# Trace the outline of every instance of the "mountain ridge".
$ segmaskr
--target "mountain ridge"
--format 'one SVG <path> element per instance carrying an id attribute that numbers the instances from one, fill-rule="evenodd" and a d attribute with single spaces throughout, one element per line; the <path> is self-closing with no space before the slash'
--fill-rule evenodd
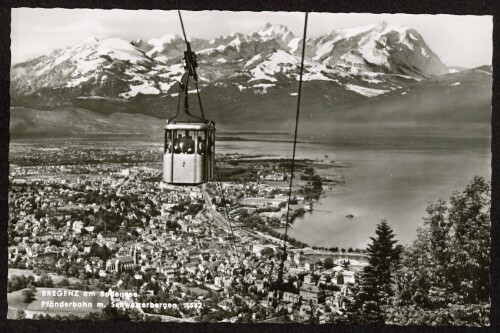
<path id="1" fill-rule="evenodd" d="M 450 121 L 485 121 L 491 111 L 487 107 L 491 100 L 491 67 L 468 70 L 461 68 L 447 68 L 427 45 L 420 34 L 412 28 L 390 25 L 383 22 L 365 26 L 337 29 L 317 38 L 308 38 L 303 81 L 302 108 L 311 121 L 392 121 L 391 117 L 396 119 L 426 121 L 424 114 L 433 119 L 448 117 Z M 164 118 L 175 113 L 177 105 L 178 82 L 183 74 L 182 56 L 185 49 L 184 39 L 177 35 L 169 34 L 147 40 L 126 41 L 118 38 L 90 38 L 70 47 L 54 50 L 49 53 L 12 66 L 11 77 L 11 106 L 30 108 L 36 110 L 59 110 L 69 108 L 88 110 L 104 115 L 119 114 L 142 114 L 158 118 Z M 300 67 L 301 37 L 296 37 L 286 26 L 266 24 L 262 29 L 244 34 L 237 32 L 208 40 L 193 38 L 189 40 L 198 56 L 200 93 L 208 116 L 221 123 L 262 121 L 276 123 L 290 118 L 290 111 L 296 107 L 296 93 Z M 445 77 L 462 78 L 461 87 L 451 86 Z M 467 117 L 467 109 L 474 109 L 478 116 Z M 432 109 L 436 116 L 423 111 L 419 107 Z M 430 95 L 435 106 L 430 107 L 426 99 Z M 194 114 L 198 112 L 196 103 L 191 103 Z M 455 101 L 457 106 L 456 116 L 452 110 Z"/>
<path id="2" fill-rule="evenodd" d="M 71 93 L 71 88 L 88 85 L 90 80 L 93 84 L 92 91 L 83 88 L 81 95 L 86 96 L 91 92 L 95 95 L 128 98 L 141 94 L 156 94 L 169 93 L 182 74 L 182 57 L 185 47 L 183 39 L 176 35 L 167 34 L 162 37 L 130 42 L 117 38 L 96 39 L 90 38 L 71 47 L 55 50 L 48 54 L 12 66 L 11 80 L 13 84 L 11 91 L 13 95 L 26 95 L 44 88 L 58 89 Z M 308 49 L 315 55 L 307 57 L 306 74 L 310 69 L 317 74 L 309 80 L 338 80 L 347 76 L 363 81 L 367 89 L 380 83 L 389 83 L 381 89 L 400 87 L 383 74 L 388 74 L 398 79 L 420 79 L 439 75 L 447 71 L 446 67 L 424 42 L 419 40 L 420 35 L 412 29 L 384 24 L 339 30 L 314 40 L 308 39 Z M 200 84 L 213 84 L 219 81 L 229 81 L 235 76 L 247 81 L 268 84 L 279 80 L 273 76 L 279 72 L 289 79 L 296 79 L 298 62 L 289 67 L 290 59 L 296 59 L 300 52 L 299 41 L 287 27 L 282 25 L 275 26 L 268 24 L 264 28 L 247 34 L 237 33 L 219 37 L 210 41 L 194 38 L 191 42 L 193 49 L 197 51 L 200 65 Z M 267 76 L 260 67 L 273 67 L 282 66 Z M 276 63 L 261 64 L 271 57 Z M 418 47 L 421 52 L 409 52 Z M 222 65 L 229 68 L 223 70 Z"/>

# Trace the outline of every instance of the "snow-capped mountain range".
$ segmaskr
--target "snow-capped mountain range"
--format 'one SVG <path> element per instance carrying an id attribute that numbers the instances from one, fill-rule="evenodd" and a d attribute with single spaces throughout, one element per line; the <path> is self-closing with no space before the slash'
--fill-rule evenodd
<path id="1" fill-rule="evenodd" d="M 11 77 L 13 95 L 27 95 L 48 88 L 65 91 L 71 96 L 76 89 L 81 97 L 92 96 L 113 97 L 127 99 L 140 94 L 150 95 L 174 92 L 173 87 L 183 73 L 181 58 L 186 45 L 180 36 L 168 34 L 160 38 L 153 38 L 148 41 L 137 40 L 131 42 L 117 38 L 101 39 L 91 38 L 71 47 L 56 50 L 46 55 L 13 66 Z M 307 40 L 307 59 L 305 65 L 304 81 L 330 81 L 342 84 L 348 89 L 369 97 L 400 88 L 401 82 L 414 81 L 447 73 L 448 69 L 430 49 L 419 33 L 412 29 L 380 23 L 374 25 L 336 30 L 319 38 Z M 200 65 L 200 80 L 202 84 L 233 83 L 241 89 L 253 89 L 261 92 L 279 85 L 282 80 L 297 80 L 302 40 L 282 25 L 267 25 L 256 32 L 247 34 L 235 33 L 209 41 L 198 39 L 192 40 L 192 48 L 197 51 Z"/>
<path id="2" fill-rule="evenodd" d="M 183 39 L 177 35 L 168 34 L 158 38 L 130 41 L 117 38 L 100 39 L 91 38 L 71 47 L 63 48 L 11 66 L 11 99 L 13 107 L 26 107 L 39 110 L 48 110 L 74 106 L 106 114 L 117 112 L 142 113 L 163 118 L 169 113 L 174 113 L 177 105 L 178 82 L 183 74 L 182 56 L 186 46 Z M 417 85 L 423 85 L 430 80 L 445 75 L 455 75 L 464 69 L 448 68 L 428 46 L 421 35 L 412 28 L 381 23 L 335 30 L 323 36 L 307 39 L 304 75 L 304 101 L 311 110 L 311 117 L 320 113 L 330 114 L 340 107 L 363 103 Z M 250 108 L 255 116 L 280 118 L 280 113 L 290 108 L 296 95 L 302 47 L 302 38 L 294 35 L 286 26 L 267 24 L 259 30 L 244 34 L 239 32 L 209 40 L 193 38 L 190 42 L 198 57 L 201 93 L 210 112 L 220 119 L 239 116 Z M 479 86 L 491 79 L 491 75 L 481 74 L 479 79 L 475 73 Z"/>

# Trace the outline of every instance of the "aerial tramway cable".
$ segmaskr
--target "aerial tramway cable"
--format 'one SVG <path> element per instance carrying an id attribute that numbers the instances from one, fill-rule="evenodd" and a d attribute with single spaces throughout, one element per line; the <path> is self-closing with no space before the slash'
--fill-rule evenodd
<path id="1" fill-rule="evenodd" d="M 274 292 L 274 300 L 277 302 L 275 308 L 278 306 L 281 301 L 283 293 L 283 284 L 284 266 L 287 256 L 288 223 L 289 223 L 290 204 L 293 184 L 298 128 L 298 124 L 300 112 L 301 95 L 305 54 L 307 26 L 308 20 L 308 14 L 306 11 L 302 45 L 302 49 L 300 70 L 298 95 L 294 135 L 293 150 L 288 197 L 285 230 L 283 241 L 283 251 L 278 273 L 278 277 Z M 205 118 L 198 86 L 198 77 L 196 71 L 197 64 L 196 55 L 191 49 L 190 43 L 188 42 L 181 14 L 179 9 L 178 13 L 187 50 L 184 53 L 184 58 L 186 62 L 186 82 L 183 87 L 181 82 L 179 86 L 185 93 L 185 102 L 184 109 L 186 114 L 206 121 Z M 202 118 L 190 114 L 189 111 L 187 84 L 189 80 L 189 76 L 193 76 Z M 241 259 L 235 241 L 234 233 L 227 209 L 224 191 L 220 179 L 217 163 L 214 162 L 216 179 L 220 190 L 226 219 L 229 225 L 233 246 L 239 262 Z M 180 95 L 179 93 L 178 110 L 176 116 L 179 112 L 180 106 Z"/>
<path id="2" fill-rule="evenodd" d="M 187 87 L 189 76 L 193 76 L 195 84 L 199 105 L 202 117 L 203 120 L 205 117 L 198 85 L 198 77 L 196 71 L 197 62 L 196 55 L 191 49 L 190 43 L 188 42 L 182 17 L 180 10 L 178 12 L 183 34 L 187 49 L 184 53 L 185 60 L 188 73 L 184 86 L 185 92 L 185 102 L 184 109 L 187 114 L 193 116 L 189 113 L 189 109 Z M 225 217 L 228 222 L 232 241 L 236 256 L 238 261 L 243 269 L 243 265 L 241 265 L 241 258 L 237 247 L 235 241 L 234 233 L 230 218 L 227 210 L 226 201 L 223 188 L 220 180 L 219 173 L 216 160 L 214 164 L 215 168 L 215 173 L 219 189 L 221 193 L 222 201 L 224 207 Z M 180 106 L 180 97 L 181 83 L 179 86 L 179 91 L 178 110 L 176 116 L 179 112 Z"/>
<path id="3" fill-rule="evenodd" d="M 282 258 L 278 272 L 278 276 L 277 285 L 274 292 L 274 298 L 277 302 L 276 307 L 278 306 L 282 298 L 283 290 L 283 282 L 284 266 L 287 256 L 287 236 L 289 220 L 290 205 L 293 182 L 295 161 L 299 118 L 300 112 L 301 95 L 303 76 L 304 63 L 306 43 L 306 38 L 308 18 L 308 14 L 306 11 L 305 15 L 305 19 L 303 36 L 302 47 L 301 61 L 299 81 L 298 95 L 295 125 L 292 160 L 290 178 L 290 183 L 289 187 L 285 228 L 283 243 L 283 251 Z"/>

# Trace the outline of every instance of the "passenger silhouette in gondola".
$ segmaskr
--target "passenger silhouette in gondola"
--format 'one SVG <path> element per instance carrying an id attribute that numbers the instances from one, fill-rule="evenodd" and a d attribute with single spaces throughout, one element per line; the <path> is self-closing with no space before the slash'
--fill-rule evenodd
<path id="1" fill-rule="evenodd" d="M 170 137 L 167 140 L 166 148 L 166 152 L 168 153 L 172 153 L 172 141 Z"/>
<path id="2" fill-rule="evenodd" d="M 195 143 L 193 139 L 192 140 L 192 136 L 188 135 L 187 136 L 185 141 L 186 147 L 186 151 L 188 154 L 192 154 L 194 153 Z"/>
<path id="3" fill-rule="evenodd" d="M 177 139 L 174 142 L 174 153 L 177 154 L 181 153 L 181 148 L 182 136 L 183 135 L 179 134 Z"/>
<path id="4" fill-rule="evenodd" d="M 187 143 L 188 138 L 188 134 L 186 131 L 186 134 L 180 139 L 180 143 L 179 143 L 181 151 L 181 153 L 186 154 L 188 150 Z"/>
<path id="5" fill-rule="evenodd" d="M 198 136 L 198 140 L 197 138 L 198 144 L 198 151 L 197 149 L 198 154 L 205 154 L 206 146 L 204 141 L 201 136 Z"/>
<path id="6" fill-rule="evenodd" d="M 185 154 L 187 151 L 186 143 L 185 141 L 185 137 L 182 137 L 180 140 L 179 144 L 181 152 L 181 153 Z"/>

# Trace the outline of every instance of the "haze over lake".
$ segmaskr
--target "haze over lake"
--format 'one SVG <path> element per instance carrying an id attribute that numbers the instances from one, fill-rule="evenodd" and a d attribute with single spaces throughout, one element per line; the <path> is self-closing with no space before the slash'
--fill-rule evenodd
<path id="1" fill-rule="evenodd" d="M 387 219 L 395 231 L 401 244 L 410 244 L 415 237 L 417 228 L 422 226 L 426 207 L 440 198 L 447 200 L 453 191 L 462 191 L 476 174 L 490 180 L 491 176 L 490 130 L 488 126 L 469 126 L 465 128 L 455 125 L 443 125 L 438 132 L 415 128 L 408 129 L 406 135 L 401 135 L 401 131 L 389 131 L 384 135 L 379 131 L 355 131 L 361 135 L 337 135 L 332 133 L 323 135 L 320 130 L 316 134 L 316 138 L 324 142 L 312 143 L 298 143 L 297 148 L 297 158 L 324 159 L 327 154 L 329 159 L 350 167 L 335 170 L 345 179 L 345 185 L 337 185 L 328 190 L 314 206 L 314 211 L 296 220 L 289 232 L 290 236 L 311 245 L 364 248 L 374 234 L 376 224 L 383 218 Z M 266 154 L 290 158 L 292 154 L 292 143 L 251 141 L 219 141 L 217 149 L 219 153 L 236 152 L 246 154 Z M 277 134 L 266 138 L 264 134 L 258 139 L 279 140 Z M 353 219 L 345 218 L 346 214 L 354 215 Z M 248 139 L 255 136 L 241 135 Z"/>

